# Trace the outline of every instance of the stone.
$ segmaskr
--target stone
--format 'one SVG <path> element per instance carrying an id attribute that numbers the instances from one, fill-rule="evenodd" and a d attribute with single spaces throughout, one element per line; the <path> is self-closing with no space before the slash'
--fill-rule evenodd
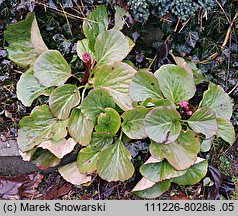
<path id="1" fill-rule="evenodd" d="M 1 141 L 1 138 L 0 140 L 0 157 L 3 156 L 19 156 L 19 151 L 18 146 L 16 140 L 9 140 Z"/>

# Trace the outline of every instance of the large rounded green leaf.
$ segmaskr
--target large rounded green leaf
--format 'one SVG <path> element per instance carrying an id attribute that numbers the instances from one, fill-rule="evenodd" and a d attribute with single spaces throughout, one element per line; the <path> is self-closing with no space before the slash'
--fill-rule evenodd
<path id="1" fill-rule="evenodd" d="M 177 111 L 170 107 L 157 107 L 152 110 L 146 115 L 144 125 L 146 134 L 147 134 L 149 138 L 150 138 L 156 142 L 161 143 L 170 143 L 176 140 L 180 134 L 181 128 L 179 121 L 181 117 L 179 113 Z"/>
<path id="2" fill-rule="evenodd" d="M 200 158 L 200 159 L 197 160 L 194 165 L 192 165 L 188 170 L 187 169 L 185 174 L 179 177 L 174 178 L 170 181 L 176 183 L 180 185 L 192 185 L 199 182 L 202 178 L 206 175 L 208 166 L 208 161 Z"/>
<path id="3" fill-rule="evenodd" d="M 67 121 L 61 121 L 54 117 L 52 115 L 48 106 L 46 105 L 42 105 L 44 106 L 40 106 L 33 109 L 31 115 L 22 118 L 19 124 L 18 138 L 18 142 L 19 148 L 23 151 L 27 151 L 32 149 L 33 147 L 38 145 L 44 141 L 51 139 L 58 140 L 62 139 L 63 138 L 67 135 L 66 124 L 67 126 Z"/>
<path id="4" fill-rule="evenodd" d="M 116 135 L 109 133 L 101 133 L 93 132 L 92 137 L 92 141 L 91 139 L 90 146 L 94 149 L 100 151 L 106 148 L 113 143 L 113 137 Z"/>
<path id="5" fill-rule="evenodd" d="M 117 111 L 112 108 L 108 107 L 109 108 L 105 108 L 105 113 L 100 113 L 97 120 L 97 124 L 95 128 L 95 131 L 99 133 L 107 133 L 116 134 L 118 131 L 120 127 L 121 123 L 121 118 Z"/>
<path id="6" fill-rule="evenodd" d="M 208 107 L 213 110 L 215 111 L 217 119 L 218 118 L 224 118 L 228 120 L 230 120 L 232 113 L 232 106 L 231 101 L 227 93 L 225 93 L 225 92 L 221 86 L 213 84 L 210 84 L 208 90 L 205 91 L 203 97 L 202 101 L 200 102 L 199 107 Z"/>
<path id="7" fill-rule="evenodd" d="M 39 54 L 37 53 L 32 44 L 30 41 L 22 41 L 19 43 L 13 43 L 11 44 L 6 48 L 8 53 L 8 58 L 16 64 L 21 67 L 24 67 L 29 65 L 32 67 Z"/>
<path id="8" fill-rule="evenodd" d="M 227 120 L 222 118 L 217 118 L 218 129 L 217 133 L 217 137 L 220 137 L 231 145 L 235 142 L 235 132 L 234 128 L 230 122 L 230 121 Z"/>
<path id="9" fill-rule="evenodd" d="M 49 104 L 52 114 L 59 119 L 66 119 L 69 117 L 71 109 L 79 104 L 80 100 L 80 94 L 78 88 L 74 85 L 70 84 L 66 84 L 64 85 L 59 87 L 55 89 L 52 93 L 49 98 Z"/>
<path id="10" fill-rule="evenodd" d="M 114 29 L 104 31 L 99 34 L 96 40 L 94 48 L 95 50 L 95 54 L 96 60 L 99 66 L 100 65 L 105 64 L 113 62 L 119 62 L 123 60 L 129 53 L 130 51 L 130 47 L 128 39 L 123 34 L 123 33 L 118 30 Z"/>
<path id="11" fill-rule="evenodd" d="M 154 182 L 160 182 L 164 180 L 169 179 L 183 175 L 186 173 L 186 170 L 184 170 L 178 171 L 165 160 L 161 161 L 163 162 L 150 163 L 146 163 L 140 167 L 140 173 L 147 179 Z"/>
<path id="12" fill-rule="evenodd" d="M 39 97 L 40 95 L 44 95 L 48 96 L 52 92 L 54 88 L 52 87 L 46 87 L 39 84 L 38 80 L 34 77 L 34 73 L 32 68 L 29 68 L 26 72 L 21 75 L 20 79 L 17 84 L 17 89 L 16 94 L 17 92 L 17 98 L 22 102 L 24 106 L 31 106 L 31 105 L 35 99 Z"/>
<path id="13" fill-rule="evenodd" d="M 195 162 L 197 158 L 197 154 L 199 153 L 200 149 L 200 144 L 199 140 L 197 136 L 194 132 L 190 131 L 185 132 L 181 131 L 180 135 L 177 140 L 169 144 L 160 144 L 152 141 L 150 148 L 151 155 L 155 158 L 160 159 L 166 158 L 171 165 L 177 170 L 183 170 L 189 168 Z"/>
<path id="14" fill-rule="evenodd" d="M 12 24 L 8 26 L 4 33 L 4 38 L 9 44 L 10 45 L 6 48 L 8 52 L 8 58 L 10 59 L 19 66 L 24 66 L 31 65 L 31 67 L 34 63 L 39 54 L 43 52 L 48 50 L 40 34 L 40 33 L 34 13 L 29 13 L 26 19 L 22 21 Z"/>
<path id="15" fill-rule="evenodd" d="M 87 116 L 90 117 L 95 123 L 100 113 L 104 113 L 106 108 L 108 107 L 115 108 L 115 103 L 107 90 L 103 89 L 95 89 L 91 91 L 84 100 L 81 106 L 81 110 L 84 116 Z"/>
<path id="16" fill-rule="evenodd" d="M 79 185 L 87 183 L 91 181 L 91 176 L 80 173 L 80 172 L 77 166 L 76 162 L 74 162 L 69 164 L 68 164 L 61 167 L 58 170 L 62 177 L 67 181 L 74 185 Z"/>
<path id="17" fill-rule="evenodd" d="M 77 160 L 77 165 L 78 167 L 80 172 L 84 174 L 88 174 L 92 173 L 97 170 L 96 165 L 98 158 L 98 156 L 100 152 L 95 150 L 90 147 L 87 147 L 82 149 L 81 150 L 78 155 Z"/>
<path id="18" fill-rule="evenodd" d="M 70 135 L 74 140 L 80 144 L 80 145 L 85 146 L 89 144 L 91 140 L 92 132 L 94 127 L 94 123 L 92 119 L 88 116 L 84 116 L 79 109 L 75 108 L 72 111 L 72 112 L 69 119 L 68 128 L 67 126 Z"/>
<path id="19" fill-rule="evenodd" d="M 205 135 L 207 140 L 209 138 L 216 134 L 218 128 L 217 125 L 216 118 L 216 114 L 214 111 L 207 107 L 204 107 L 197 110 L 196 111 L 188 120 L 188 123 L 191 128 L 197 133 L 201 133 Z"/>
<path id="20" fill-rule="evenodd" d="M 95 77 L 94 78 L 94 87 L 97 88 L 106 88 L 110 93 L 114 100 L 121 109 L 125 110 L 132 109 L 132 101 L 130 97 L 129 96 L 129 86 L 132 80 L 132 78 L 136 72 L 136 70 L 128 64 L 120 62 L 115 62 L 117 63 L 112 63 L 99 66 L 94 70 Z"/>
<path id="21" fill-rule="evenodd" d="M 25 41 L 30 39 L 32 22 L 33 22 L 35 15 L 34 13 L 29 13 L 26 18 L 27 19 L 12 24 L 7 26 L 6 30 L 4 32 L 4 39 L 10 44 L 14 43 L 18 41 Z"/>
<path id="22" fill-rule="evenodd" d="M 85 62 L 84 57 L 83 59 L 83 54 L 85 53 L 89 53 L 92 61 L 93 60 L 95 59 L 93 52 L 90 50 L 89 45 L 89 41 L 86 37 L 85 39 L 83 39 L 77 42 L 77 54 L 81 60 Z"/>
<path id="23" fill-rule="evenodd" d="M 122 131 L 131 139 L 143 139 L 147 137 L 144 127 L 144 119 L 147 114 L 149 111 L 150 110 L 143 107 L 136 107 L 135 109 L 126 111 L 122 115 L 123 120 L 122 127 Z"/>
<path id="24" fill-rule="evenodd" d="M 110 182 L 111 181 L 124 181 L 132 177 L 132 176 L 134 172 L 134 167 L 130 160 L 131 160 L 131 156 L 130 153 L 120 140 L 119 139 L 116 143 L 110 146 L 101 152 L 99 155 L 97 167 L 98 173 L 101 178 Z"/>
<path id="25" fill-rule="evenodd" d="M 62 139 L 58 141 L 52 140 L 45 141 L 41 143 L 38 147 L 49 150 L 52 153 L 58 158 L 62 158 L 66 155 L 70 153 L 74 148 L 76 144 L 76 142 L 71 138 L 70 137 L 67 141 L 65 138 Z"/>
<path id="26" fill-rule="evenodd" d="M 183 100 L 187 101 L 194 96 L 196 88 L 195 87 L 194 80 L 190 73 L 188 73 L 185 69 L 180 66 L 173 65 L 169 64 L 161 66 L 155 73 L 155 77 L 158 79 L 160 86 L 161 90 L 164 96 L 168 99 L 169 99 L 175 103 L 179 103 L 182 99 Z"/>
<path id="27" fill-rule="evenodd" d="M 104 5 L 99 5 L 101 6 L 97 6 L 96 9 L 95 9 L 88 14 L 87 19 L 84 20 L 83 25 L 83 30 L 85 35 L 89 40 L 89 47 L 93 52 L 94 48 L 94 45 L 96 37 L 103 31 L 107 30 L 108 26 L 108 16 L 106 8 Z"/>
<path id="28" fill-rule="evenodd" d="M 134 192 L 138 197 L 151 199 L 153 198 L 157 198 L 160 196 L 169 189 L 171 184 L 169 180 L 165 180 L 157 183 L 154 183 L 145 178 L 142 178 L 137 184 L 133 190 L 131 191 Z"/>
<path id="29" fill-rule="evenodd" d="M 156 78 L 152 73 L 142 70 L 143 71 L 138 71 L 134 76 L 132 81 L 130 85 L 130 97 L 131 97 L 133 101 L 138 101 L 136 102 L 144 101 L 148 98 L 150 98 L 154 100 L 161 99 L 163 99 L 163 96 L 160 89 L 158 80 Z"/>
<path id="30" fill-rule="evenodd" d="M 68 78 L 72 75 L 71 73 L 71 69 L 69 65 L 62 55 L 61 55 L 59 51 L 55 50 L 50 50 L 41 54 L 37 59 L 34 64 L 34 73 L 35 77 L 39 80 L 40 84 L 41 84 L 48 87 L 53 86 L 60 86 L 64 84 Z"/>

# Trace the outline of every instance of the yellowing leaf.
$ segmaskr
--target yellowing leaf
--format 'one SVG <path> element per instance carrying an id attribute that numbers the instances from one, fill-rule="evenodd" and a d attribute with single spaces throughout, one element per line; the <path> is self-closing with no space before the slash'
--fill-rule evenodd
<path id="1" fill-rule="evenodd" d="M 75 162 L 68 164 L 59 168 L 58 170 L 62 177 L 67 181 L 75 185 L 79 185 L 84 184 L 91 181 L 91 176 L 86 175 L 81 173 L 80 172 L 77 166 L 76 162 Z"/>
<path id="2" fill-rule="evenodd" d="M 34 49 L 35 47 L 36 52 L 40 54 L 48 50 L 48 49 L 43 40 L 41 36 L 39 28 L 37 22 L 36 18 L 34 17 L 31 28 L 31 41 L 33 45 Z"/>
<path id="3" fill-rule="evenodd" d="M 49 150 L 52 153 L 57 157 L 60 158 L 62 158 L 69 153 L 72 152 L 76 144 L 76 142 L 71 138 L 70 138 L 67 140 L 64 138 L 58 141 L 50 140 L 42 142 L 38 147 Z"/>
<path id="4" fill-rule="evenodd" d="M 138 196 L 142 198 L 150 198 L 148 199 L 156 198 L 160 196 L 170 188 L 170 184 L 171 185 L 169 180 L 165 180 L 157 183 L 153 183 L 145 178 L 142 178 L 140 182 L 136 185 L 132 192 L 133 192 Z"/>
<path id="5" fill-rule="evenodd" d="M 33 66 L 34 63 L 39 54 L 48 50 L 40 34 L 40 33 L 36 19 L 34 13 L 29 13 L 26 19 L 10 25 L 7 28 L 4 33 L 4 38 L 9 44 L 10 45 L 6 48 L 8 52 L 8 58 L 18 65 L 19 66 L 26 66 L 28 65 Z"/>

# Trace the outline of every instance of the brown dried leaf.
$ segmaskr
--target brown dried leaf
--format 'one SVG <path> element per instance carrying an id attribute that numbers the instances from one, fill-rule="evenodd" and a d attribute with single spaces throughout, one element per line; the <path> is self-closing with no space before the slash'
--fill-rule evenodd
<path id="1" fill-rule="evenodd" d="M 21 174 L 13 177 L 0 176 L 0 199 L 13 200 L 17 200 L 25 198 L 31 198 L 35 197 L 39 195 L 39 192 L 36 190 L 41 181 L 43 177 L 44 176 L 38 173 L 31 173 L 33 174 L 25 175 Z"/>
<path id="2" fill-rule="evenodd" d="M 67 183 L 61 187 L 59 187 L 56 185 L 54 185 L 48 189 L 46 195 L 44 196 L 43 197 L 44 200 L 51 200 L 56 198 L 61 197 L 67 194 L 71 191 L 72 187 L 72 185 L 68 183 Z"/>

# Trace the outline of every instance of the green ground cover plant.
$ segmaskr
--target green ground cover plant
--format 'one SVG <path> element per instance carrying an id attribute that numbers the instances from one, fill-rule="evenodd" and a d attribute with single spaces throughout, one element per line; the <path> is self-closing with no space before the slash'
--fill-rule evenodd
<path id="1" fill-rule="evenodd" d="M 208 161 L 198 156 L 199 153 L 209 151 L 214 137 L 220 137 L 232 146 L 235 140 L 235 132 L 230 120 L 232 113 L 232 102 L 221 86 L 210 83 L 199 104 L 190 104 L 189 100 L 196 94 L 196 85 L 199 81 L 196 66 L 178 57 L 173 56 L 175 63 L 161 66 L 154 74 L 148 69 L 138 69 L 129 61 L 125 59 L 133 48 L 134 42 L 120 31 L 125 23 L 123 17 L 126 13 L 117 7 L 114 26 L 109 29 L 108 15 L 105 6 L 98 6 L 83 21 L 83 31 L 86 38 L 77 42 L 77 55 L 85 65 L 85 72 L 83 78 L 73 74 L 70 66 L 59 51 L 49 49 L 42 39 L 34 13 L 30 13 L 25 20 L 8 26 L 4 34 L 4 38 L 9 44 L 7 48 L 8 58 L 21 67 L 26 67 L 26 71 L 22 74 L 17 86 L 17 97 L 26 106 L 33 108 L 30 115 L 22 118 L 19 124 L 18 143 L 23 159 L 34 163 L 42 169 L 58 165 L 64 156 L 75 150 L 76 146 L 80 145 L 80 150 L 76 161 L 58 169 L 63 178 L 72 183 L 78 185 L 90 182 L 95 174 L 107 181 L 124 181 L 130 179 L 136 171 L 131 161 L 132 156 L 124 144 L 125 140 L 137 140 L 146 139 L 150 141 L 149 149 L 151 156 L 139 169 L 143 177 L 132 191 L 138 196 L 148 198 L 158 197 L 170 188 L 172 182 L 181 185 L 190 185 L 199 182 L 207 173 Z M 42 95 L 48 96 L 48 103 L 39 106 L 33 107 L 34 100 Z"/>

